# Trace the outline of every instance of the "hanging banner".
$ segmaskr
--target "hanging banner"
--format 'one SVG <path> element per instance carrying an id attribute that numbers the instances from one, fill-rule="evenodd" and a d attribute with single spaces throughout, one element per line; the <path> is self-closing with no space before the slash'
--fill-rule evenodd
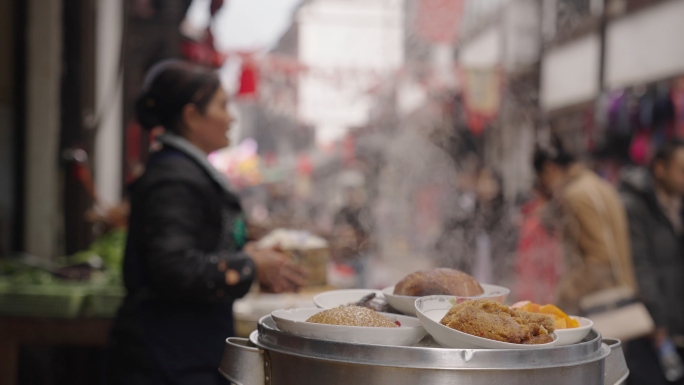
<path id="1" fill-rule="evenodd" d="M 463 98 L 464 104 L 468 118 L 468 124 L 473 134 L 480 135 L 488 123 L 497 119 L 501 103 L 502 83 L 502 73 L 500 68 L 478 69 L 469 68 L 460 70 L 463 87 Z"/>
<path id="2" fill-rule="evenodd" d="M 465 0 L 419 0 L 418 7 L 414 27 L 417 35 L 423 39 L 432 43 L 438 43 L 451 44 L 457 41 L 461 23 L 465 2 Z"/>

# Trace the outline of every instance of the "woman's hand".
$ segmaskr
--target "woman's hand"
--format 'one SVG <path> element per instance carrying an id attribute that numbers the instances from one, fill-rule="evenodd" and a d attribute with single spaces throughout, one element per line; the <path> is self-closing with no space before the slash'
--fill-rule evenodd
<path id="1" fill-rule="evenodd" d="M 250 244 L 245 247 L 245 250 L 252 258 L 257 268 L 256 277 L 261 286 L 275 293 L 290 292 L 295 292 L 306 283 L 306 274 L 302 268 L 292 263 L 291 258 L 283 253 L 271 248 L 262 249 L 256 248 L 254 245 Z"/>

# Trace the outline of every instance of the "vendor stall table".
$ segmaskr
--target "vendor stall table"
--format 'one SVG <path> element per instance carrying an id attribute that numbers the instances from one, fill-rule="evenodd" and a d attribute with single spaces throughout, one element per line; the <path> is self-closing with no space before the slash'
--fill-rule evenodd
<path id="1" fill-rule="evenodd" d="M 0 317 L 0 385 L 13 385 L 17 383 L 17 375 L 19 352 L 22 345 L 54 346 L 73 346 L 102 347 L 106 345 L 112 320 L 100 318 L 87 318 L 65 319 L 18 317 Z"/>

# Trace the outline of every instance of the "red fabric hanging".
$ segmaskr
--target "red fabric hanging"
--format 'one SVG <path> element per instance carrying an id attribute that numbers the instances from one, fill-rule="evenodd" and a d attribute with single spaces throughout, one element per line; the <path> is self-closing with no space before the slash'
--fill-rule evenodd
<path id="1" fill-rule="evenodd" d="M 644 130 L 637 133 L 632 139 L 629 150 L 629 154 L 631 159 L 635 164 L 643 166 L 647 165 L 650 159 L 650 148 L 651 136 L 649 132 Z"/>

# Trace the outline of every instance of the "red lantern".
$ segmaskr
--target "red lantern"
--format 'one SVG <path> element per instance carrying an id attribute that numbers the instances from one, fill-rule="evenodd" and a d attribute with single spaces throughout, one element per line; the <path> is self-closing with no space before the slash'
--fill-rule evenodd
<path id="1" fill-rule="evenodd" d="M 242 69 L 240 77 L 240 86 L 238 92 L 239 97 L 247 98 L 256 97 L 258 84 L 258 69 L 256 63 L 250 57 L 245 57 L 243 60 Z"/>

